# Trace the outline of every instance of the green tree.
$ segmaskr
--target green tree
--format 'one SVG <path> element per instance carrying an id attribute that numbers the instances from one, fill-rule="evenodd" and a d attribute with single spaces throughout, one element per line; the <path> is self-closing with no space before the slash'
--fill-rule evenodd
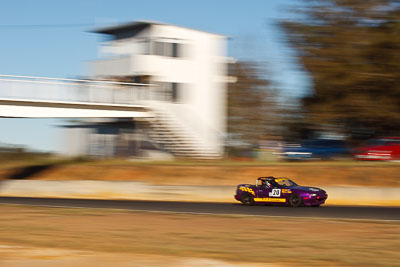
<path id="1" fill-rule="evenodd" d="M 238 62 L 230 65 L 229 75 L 235 78 L 235 82 L 229 83 L 228 88 L 228 146 L 243 145 L 251 145 L 256 143 L 261 140 L 274 138 L 277 130 L 278 116 L 275 91 L 271 89 L 270 82 L 261 75 L 265 74 L 259 64 L 252 62 Z"/>
<path id="2" fill-rule="evenodd" d="M 400 134 L 400 1 L 386 0 L 323 0 L 321 1 L 303 1 L 304 5 L 296 10 L 296 20 L 285 21 L 280 24 L 286 33 L 290 44 L 297 52 L 300 63 L 310 75 L 313 82 L 312 92 L 301 100 L 305 119 L 304 125 L 309 125 L 314 131 L 328 130 L 345 134 L 351 138 L 356 138 L 365 133 L 378 135 Z"/>

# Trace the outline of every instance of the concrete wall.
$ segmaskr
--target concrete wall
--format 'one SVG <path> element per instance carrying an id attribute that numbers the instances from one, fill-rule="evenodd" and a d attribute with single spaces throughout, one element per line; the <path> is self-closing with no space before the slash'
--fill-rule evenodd
<path id="1" fill-rule="evenodd" d="M 23 180 L 4 180 L 0 182 L 0 196 L 39 197 L 74 198 L 113 199 L 125 199 L 175 201 L 230 202 L 237 203 L 233 198 L 236 186 L 183 186 L 161 185 L 152 185 L 140 182 L 124 181 L 94 181 L 90 180 L 68 181 Z M 328 192 L 328 199 L 326 204 L 331 205 L 375 205 L 400 206 L 400 188 L 344 186 L 332 186 L 323 188 Z"/>

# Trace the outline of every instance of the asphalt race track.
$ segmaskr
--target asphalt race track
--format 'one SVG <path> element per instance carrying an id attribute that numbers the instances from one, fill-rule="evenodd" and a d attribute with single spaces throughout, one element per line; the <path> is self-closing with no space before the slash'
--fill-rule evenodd
<path id="1" fill-rule="evenodd" d="M 119 209 L 139 211 L 168 212 L 173 212 L 199 214 L 216 214 L 249 215 L 287 217 L 331 218 L 342 219 L 358 219 L 381 220 L 393 220 L 400 221 L 400 207 L 380 207 L 358 206 L 336 206 L 304 207 L 296 208 L 281 206 L 244 206 L 239 203 L 210 203 L 188 202 L 143 201 L 127 200 L 104 200 L 82 199 L 37 198 L 19 197 L 0 197 L 0 203 L 17 204 L 57 207 L 69 207 Z"/>

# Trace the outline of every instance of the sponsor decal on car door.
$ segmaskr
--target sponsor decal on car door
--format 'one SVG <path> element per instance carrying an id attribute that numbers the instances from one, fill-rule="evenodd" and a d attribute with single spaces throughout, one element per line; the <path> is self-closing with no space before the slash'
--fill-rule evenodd
<path id="1" fill-rule="evenodd" d="M 286 200 L 285 198 L 281 198 L 281 189 L 277 188 L 269 189 L 271 188 L 266 188 L 262 195 L 259 196 L 261 197 L 255 198 L 254 199 L 255 201 L 260 202 L 286 202 Z"/>

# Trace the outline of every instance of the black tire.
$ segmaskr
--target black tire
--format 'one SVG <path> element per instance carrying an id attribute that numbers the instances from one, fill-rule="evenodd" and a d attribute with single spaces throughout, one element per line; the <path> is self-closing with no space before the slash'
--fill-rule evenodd
<path id="1" fill-rule="evenodd" d="M 246 193 L 242 195 L 241 200 L 242 203 L 247 206 L 250 206 L 254 205 L 254 199 L 252 195 L 247 193 Z"/>
<path id="2" fill-rule="evenodd" d="M 302 200 L 300 196 L 296 194 L 292 194 L 289 198 L 289 205 L 292 207 L 299 207 L 303 205 Z"/>

